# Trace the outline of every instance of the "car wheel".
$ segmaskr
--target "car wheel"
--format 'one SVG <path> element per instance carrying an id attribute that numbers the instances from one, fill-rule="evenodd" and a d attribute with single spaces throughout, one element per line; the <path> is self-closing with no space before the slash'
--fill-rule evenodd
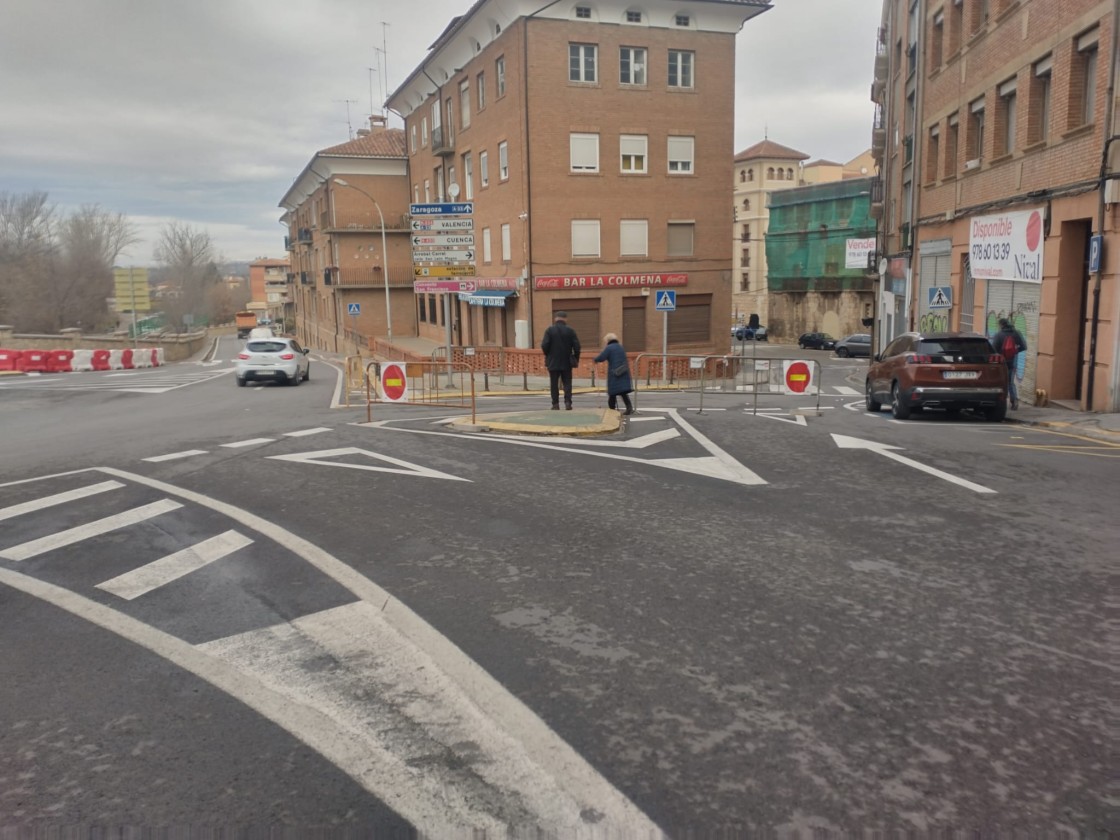
<path id="1" fill-rule="evenodd" d="M 992 422 L 1004 422 L 1007 412 L 1007 402 L 1002 402 L 993 407 L 990 407 L 985 410 L 985 418 Z"/>
<path id="2" fill-rule="evenodd" d="M 846 358 L 850 356 L 848 349 L 842 347 L 836 350 L 836 355 L 842 358 Z"/>
<path id="3" fill-rule="evenodd" d="M 309 363 L 307 369 L 305 372 L 303 377 L 304 381 L 309 381 L 310 377 L 310 367 Z"/>
<path id="4" fill-rule="evenodd" d="M 799 343 L 799 348 L 803 350 L 804 349 L 806 349 L 806 345 L 803 343 Z"/>
<path id="5" fill-rule="evenodd" d="M 235 377 L 237 386 L 242 387 L 246 386 L 246 379 L 239 377 Z"/>
<path id="6" fill-rule="evenodd" d="M 300 374 L 298 368 L 297 369 L 296 374 L 288 379 L 288 384 L 293 387 L 299 385 L 302 379 Z"/>
<path id="7" fill-rule="evenodd" d="M 879 412 L 882 407 L 881 403 L 874 398 L 872 387 L 870 380 L 867 380 L 865 385 L 866 407 L 868 412 Z"/>
<path id="8" fill-rule="evenodd" d="M 908 419 L 911 413 L 911 408 L 903 400 L 902 394 L 897 382 L 892 384 L 891 395 L 891 404 L 892 414 L 895 419 L 903 420 Z"/>

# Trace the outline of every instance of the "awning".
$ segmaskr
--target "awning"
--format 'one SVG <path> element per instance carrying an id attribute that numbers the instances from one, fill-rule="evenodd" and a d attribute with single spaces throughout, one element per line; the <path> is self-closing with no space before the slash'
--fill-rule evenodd
<path id="1" fill-rule="evenodd" d="M 465 301 L 471 305 L 497 307 L 504 307 L 506 304 L 506 299 L 516 294 L 514 290 L 484 290 L 469 294 L 459 293 L 459 299 Z"/>

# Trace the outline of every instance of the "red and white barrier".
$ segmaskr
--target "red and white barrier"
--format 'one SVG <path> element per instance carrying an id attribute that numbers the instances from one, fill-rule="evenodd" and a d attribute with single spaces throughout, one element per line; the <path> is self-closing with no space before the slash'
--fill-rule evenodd
<path id="1" fill-rule="evenodd" d="M 84 349 L 73 350 L 73 356 L 71 362 L 71 371 L 93 371 L 93 350 Z"/>
<path id="2" fill-rule="evenodd" d="M 118 350 L 92 349 L 19 350 L 0 348 L 0 372 L 48 373 L 113 370 L 157 367 L 165 365 L 163 348 L 129 348 Z"/>
<path id="3" fill-rule="evenodd" d="M 0 349 L 0 371 L 14 371 L 18 370 L 17 364 L 19 359 L 22 354 L 22 350 Z"/>

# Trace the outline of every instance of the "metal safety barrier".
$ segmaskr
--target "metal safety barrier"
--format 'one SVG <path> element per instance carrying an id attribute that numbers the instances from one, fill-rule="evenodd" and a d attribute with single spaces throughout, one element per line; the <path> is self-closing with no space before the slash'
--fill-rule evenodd
<path id="1" fill-rule="evenodd" d="M 365 359 L 359 355 L 346 356 L 344 362 L 344 374 L 345 406 L 350 407 L 351 393 L 361 394 L 366 391 L 365 370 L 363 366 Z"/>
<path id="2" fill-rule="evenodd" d="M 476 398 L 475 373 L 470 366 L 462 363 L 442 361 L 392 362 L 372 361 L 365 366 L 365 386 L 367 413 L 367 422 L 372 421 L 372 406 L 375 402 L 383 404 L 439 406 L 463 408 L 469 408 L 473 424 L 476 419 Z M 395 396 L 386 392 L 383 376 L 391 368 L 398 368 L 394 373 L 394 388 L 400 390 L 400 396 Z"/>
<path id="3" fill-rule="evenodd" d="M 811 385 L 816 398 L 816 408 L 819 412 L 822 368 L 817 360 L 777 358 L 737 355 L 704 355 L 641 353 L 631 362 L 631 371 L 635 387 L 634 404 L 638 405 L 638 383 L 643 380 L 647 389 L 671 389 L 699 394 L 698 411 L 702 413 L 705 394 L 710 393 L 746 395 L 753 394 L 756 413 L 759 393 L 787 394 L 799 392 L 786 383 L 788 378 Z M 801 371 L 798 365 L 805 365 L 805 372 Z"/>

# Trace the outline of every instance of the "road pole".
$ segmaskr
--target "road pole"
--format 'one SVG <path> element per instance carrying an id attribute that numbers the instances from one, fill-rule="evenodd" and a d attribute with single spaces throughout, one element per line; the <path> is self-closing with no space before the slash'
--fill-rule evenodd
<path id="1" fill-rule="evenodd" d="M 133 350 L 137 345 L 137 338 L 138 328 L 136 314 L 136 295 L 135 284 L 133 276 L 134 267 L 129 267 L 129 284 L 133 326 L 132 335 Z"/>
<path id="2" fill-rule="evenodd" d="M 667 386 L 668 382 L 667 359 L 667 343 L 668 321 L 668 310 L 663 310 L 663 329 L 662 352 L 662 377 L 663 381 Z"/>

